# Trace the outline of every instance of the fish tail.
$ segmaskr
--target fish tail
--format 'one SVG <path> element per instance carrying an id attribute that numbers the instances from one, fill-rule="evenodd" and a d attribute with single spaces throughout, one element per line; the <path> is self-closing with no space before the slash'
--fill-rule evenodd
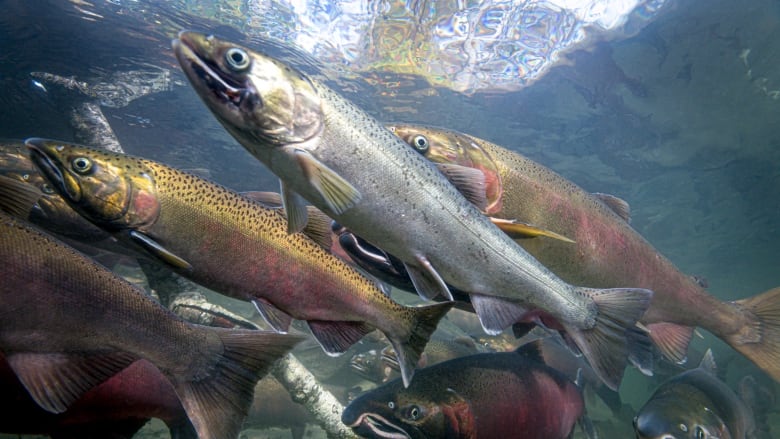
<path id="1" fill-rule="evenodd" d="M 780 382 L 780 287 L 776 287 L 758 295 L 734 302 L 738 307 L 751 314 L 749 324 L 753 327 L 725 337 L 725 341 L 736 350 L 753 362 L 775 380 Z"/>
<path id="2" fill-rule="evenodd" d="M 304 338 L 300 336 L 253 330 L 236 330 L 220 328 L 208 328 L 217 334 L 223 343 L 223 349 L 217 362 L 206 376 L 198 376 L 189 381 L 179 379 L 174 381 L 177 393 L 197 433 L 199 438 L 237 438 L 253 399 L 254 388 L 259 379 L 267 373 L 275 361 L 284 355 Z"/>
<path id="3" fill-rule="evenodd" d="M 640 352 L 645 352 L 650 348 L 644 345 L 650 343 L 649 337 L 638 337 L 636 324 L 650 304 L 652 294 L 651 290 L 630 288 L 596 289 L 578 287 L 577 292 L 592 298 L 597 308 L 595 325 L 587 329 L 573 328 L 566 324 L 567 333 L 582 352 L 597 374 L 607 386 L 614 390 L 618 388 L 628 361 L 643 356 Z"/>
<path id="4" fill-rule="evenodd" d="M 407 331 L 403 332 L 404 336 L 396 336 L 386 333 L 395 351 L 401 372 L 403 382 L 405 387 L 409 386 L 415 370 L 423 351 L 439 322 L 453 306 L 455 302 L 446 302 L 431 305 L 406 308 L 411 311 L 412 316 L 408 321 Z"/>

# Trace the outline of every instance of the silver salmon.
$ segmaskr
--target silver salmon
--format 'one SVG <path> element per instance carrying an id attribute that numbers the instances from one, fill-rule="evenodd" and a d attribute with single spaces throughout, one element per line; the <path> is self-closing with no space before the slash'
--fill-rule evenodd
<path id="1" fill-rule="evenodd" d="M 14 372 L 35 401 L 44 409 L 53 413 L 63 412 L 84 393 L 117 373 L 138 359 L 146 359 L 160 370 L 172 384 L 199 436 L 203 438 L 236 438 L 250 406 L 255 383 L 267 372 L 274 362 L 301 340 L 300 336 L 249 330 L 233 330 L 196 326 L 181 320 L 126 281 L 69 247 L 18 220 L 0 213 L 0 267 L 3 281 L 0 285 L 0 348 Z"/>
<path id="2" fill-rule="evenodd" d="M 182 32 L 173 43 L 175 53 L 191 84 L 224 127 L 253 155 L 269 167 L 282 181 L 283 198 L 292 231 L 299 230 L 306 222 L 305 199 L 363 238 L 402 260 L 419 294 L 426 299 L 441 295 L 452 299 L 447 284 L 468 292 L 485 331 L 495 334 L 519 320 L 544 320 L 558 322 L 606 382 L 616 389 L 626 365 L 635 324 L 648 305 L 652 292 L 644 289 L 599 290 L 572 286 L 561 280 L 500 231 L 429 162 L 407 146 L 373 118 L 324 85 L 277 60 L 235 44 L 193 32 Z M 450 172 L 477 185 L 482 174 L 466 167 L 451 167 Z"/>
<path id="3" fill-rule="evenodd" d="M 694 327 L 700 327 L 715 335 L 752 361 L 776 380 L 780 380 L 780 288 L 733 302 L 725 302 L 711 295 L 692 277 L 682 272 L 630 226 L 628 204 L 613 196 L 589 193 L 553 171 L 519 154 L 484 140 L 451 130 L 405 124 L 390 125 L 392 131 L 433 162 L 447 165 L 456 164 L 480 169 L 491 183 L 486 187 L 487 199 L 485 213 L 493 217 L 508 220 L 502 227 L 510 229 L 519 227 L 533 228 L 525 236 L 549 236 L 517 241 L 531 254 L 566 281 L 605 288 L 628 284 L 654 290 L 653 300 L 640 321 L 649 328 L 651 338 L 666 357 L 676 362 L 684 362 Z M 566 242 L 560 239 L 549 239 L 550 233 L 566 236 L 575 242 Z"/>

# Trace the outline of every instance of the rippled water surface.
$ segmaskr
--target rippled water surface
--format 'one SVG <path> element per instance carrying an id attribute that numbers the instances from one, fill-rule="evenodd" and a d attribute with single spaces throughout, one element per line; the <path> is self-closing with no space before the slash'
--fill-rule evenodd
<path id="1" fill-rule="evenodd" d="M 256 1 L 3 0 L 0 21 L 0 138 L 42 137 L 76 139 L 69 112 L 83 102 L 98 103 L 126 152 L 200 172 L 237 190 L 278 190 L 278 181 L 229 136 L 192 91 L 173 56 L 169 42 L 182 28 L 210 32 L 280 56 L 331 85 L 379 120 L 420 123 L 458 129 L 530 156 L 590 191 L 611 193 L 630 202 L 633 227 L 683 271 L 706 279 L 711 293 L 727 301 L 743 298 L 780 285 L 780 74 L 780 4 L 774 0 L 630 2 L 620 21 L 606 11 L 622 11 L 620 2 L 602 4 L 604 10 L 564 8 L 570 2 L 440 2 Z M 631 412 L 644 402 L 658 382 L 630 372 L 620 394 L 629 406 L 619 420 L 596 403 L 590 413 L 606 438 L 630 437 Z M 713 346 L 724 378 L 732 385 L 743 375 L 752 374 L 770 390 L 777 385 L 708 333 L 693 342 L 694 353 Z M 70 85 L 45 80 L 42 72 L 71 79 Z M 266 432 L 246 437 L 286 437 L 287 431 Z M 773 425 L 774 434 L 780 436 L 780 425 Z M 769 422 L 777 420 L 774 406 Z"/>

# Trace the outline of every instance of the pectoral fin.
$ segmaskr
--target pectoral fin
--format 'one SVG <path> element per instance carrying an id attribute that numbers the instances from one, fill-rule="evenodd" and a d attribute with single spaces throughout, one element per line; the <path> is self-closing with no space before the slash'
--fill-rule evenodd
<path id="1" fill-rule="evenodd" d="M 288 233 L 296 233 L 302 231 L 308 222 L 308 213 L 305 199 L 291 189 L 287 187 L 283 181 L 280 181 L 280 185 L 282 197 L 282 205 L 287 217 L 288 225 Z"/>
<path id="2" fill-rule="evenodd" d="M 129 235 L 131 239 L 145 249 L 149 253 L 166 263 L 176 268 L 183 269 L 188 271 L 192 271 L 192 266 L 184 259 L 170 252 L 163 246 L 148 236 L 139 231 L 131 231 Z"/>
<path id="3" fill-rule="evenodd" d="M 519 222 L 517 221 L 490 217 L 491 221 L 505 233 L 513 239 L 532 238 L 543 236 L 570 243 L 575 243 L 575 241 L 554 232 L 525 223 Z"/>
<path id="4" fill-rule="evenodd" d="M 409 275 L 416 290 L 420 297 L 426 300 L 431 300 L 440 294 L 452 302 L 453 297 L 448 287 L 445 282 L 432 266 L 428 260 L 423 255 L 418 255 L 417 260 L 420 266 L 415 266 L 404 263 L 406 270 Z"/>
<path id="5" fill-rule="evenodd" d="M 293 152 L 306 178 L 320 194 L 333 212 L 337 214 L 341 214 L 356 204 L 361 198 L 361 193 L 347 181 L 308 152 L 304 150 L 297 149 Z"/>
<path id="6" fill-rule="evenodd" d="M 436 165 L 439 170 L 458 190 L 462 195 L 480 210 L 484 212 L 487 207 L 486 183 L 484 173 L 478 169 L 459 165 L 443 163 L 437 163 Z"/>
<path id="7" fill-rule="evenodd" d="M 314 206 L 306 205 L 307 217 L 306 225 L 301 231 L 326 250 L 330 250 L 332 244 L 331 229 L 331 219 L 325 214 Z M 270 209 L 276 209 L 283 212 L 286 218 L 287 214 L 283 207 L 282 197 L 279 193 L 258 191 L 241 192 L 242 196 L 257 202 Z"/>

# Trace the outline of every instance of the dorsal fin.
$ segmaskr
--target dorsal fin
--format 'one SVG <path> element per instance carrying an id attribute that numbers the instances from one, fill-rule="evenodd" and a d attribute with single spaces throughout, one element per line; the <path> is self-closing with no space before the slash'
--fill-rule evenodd
<path id="1" fill-rule="evenodd" d="M 601 193 L 593 193 L 592 195 L 599 199 L 606 205 L 614 212 L 624 220 L 629 224 L 631 220 L 630 213 L 630 207 L 628 203 L 624 200 L 615 196 L 609 194 Z"/>
<path id="2" fill-rule="evenodd" d="M 514 351 L 530 360 L 539 362 L 544 363 L 542 341 L 542 339 L 537 339 L 520 346 Z"/>
<path id="3" fill-rule="evenodd" d="M 717 368 L 712 351 L 709 348 L 704 355 L 699 365 L 699 368 L 708 372 L 714 375 L 716 374 Z"/>

